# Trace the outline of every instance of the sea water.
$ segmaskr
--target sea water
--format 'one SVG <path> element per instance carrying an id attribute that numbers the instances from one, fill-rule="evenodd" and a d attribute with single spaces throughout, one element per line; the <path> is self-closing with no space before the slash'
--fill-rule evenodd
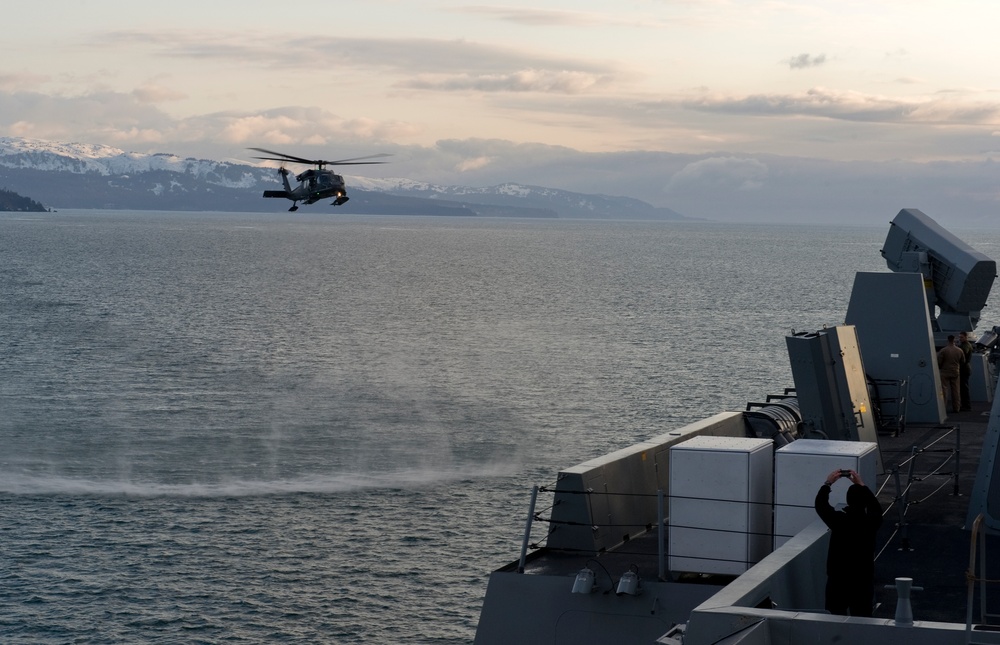
<path id="1" fill-rule="evenodd" d="M 792 385 L 783 338 L 793 329 L 810 331 L 843 322 L 855 271 L 886 271 L 879 252 L 886 228 L 727 225 L 707 223 L 344 216 L 318 211 L 292 215 L 75 211 L 62 213 L 0 215 L 0 639 L 5 643 L 471 643 L 490 571 L 518 557 L 531 485 L 552 483 L 557 470 L 724 410 L 736 410 Z"/>

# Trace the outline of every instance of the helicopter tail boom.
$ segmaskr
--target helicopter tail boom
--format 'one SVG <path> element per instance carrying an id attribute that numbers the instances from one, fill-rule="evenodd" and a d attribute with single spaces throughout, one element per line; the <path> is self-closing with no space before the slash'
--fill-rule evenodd
<path id="1" fill-rule="evenodd" d="M 263 198 L 291 198 L 288 191 L 284 190 L 265 190 L 263 194 Z"/>

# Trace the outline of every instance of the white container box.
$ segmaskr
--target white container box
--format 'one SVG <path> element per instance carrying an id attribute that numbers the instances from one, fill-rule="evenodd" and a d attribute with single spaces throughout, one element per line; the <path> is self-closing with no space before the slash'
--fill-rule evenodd
<path id="1" fill-rule="evenodd" d="M 772 543 L 773 443 L 771 439 L 699 436 L 670 448 L 669 549 L 669 569 L 674 572 L 687 572 L 740 575 L 770 552 Z"/>
<path id="2" fill-rule="evenodd" d="M 839 441 L 800 439 L 778 449 L 775 453 L 775 503 L 774 548 L 778 548 L 792 537 L 818 519 L 814 506 L 816 494 L 827 476 L 833 471 L 839 469 L 850 469 L 858 472 L 862 480 L 873 492 L 877 490 L 876 482 L 878 445 L 870 442 Z M 836 482 L 831 488 L 830 504 L 835 508 L 846 504 L 846 492 L 851 483 L 845 479 Z"/>

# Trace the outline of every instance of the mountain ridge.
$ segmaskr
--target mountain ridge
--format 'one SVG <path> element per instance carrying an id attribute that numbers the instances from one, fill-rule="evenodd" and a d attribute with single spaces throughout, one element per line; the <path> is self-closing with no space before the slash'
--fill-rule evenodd
<path id="1" fill-rule="evenodd" d="M 167 153 L 137 153 L 99 144 L 68 143 L 0 136 L 0 184 L 23 194 L 29 194 L 51 208 L 115 208 L 169 210 L 277 211 L 287 209 L 288 201 L 261 199 L 261 191 L 278 187 L 274 169 L 235 162 L 185 158 Z M 400 214 L 434 214 L 480 216 L 548 217 L 561 218 L 691 220 L 674 211 L 631 198 L 573 192 L 509 182 L 488 187 L 446 186 L 402 178 L 369 178 L 345 176 L 351 201 L 338 209 L 342 212 Z"/>

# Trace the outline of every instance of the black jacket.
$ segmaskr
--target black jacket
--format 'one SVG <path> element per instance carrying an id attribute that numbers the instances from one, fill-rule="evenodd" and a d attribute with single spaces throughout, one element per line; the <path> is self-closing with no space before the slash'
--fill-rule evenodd
<path id="1" fill-rule="evenodd" d="M 853 485 L 848 495 L 849 505 L 843 510 L 837 511 L 829 504 L 830 486 L 823 484 L 818 492 L 815 501 L 815 508 L 818 515 L 831 530 L 831 535 L 827 561 L 827 575 L 837 577 L 855 577 L 861 579 L 871 579 L 874 575 L 874 555 L 877 533 L 882 521 L 882 509 L 875 495 L 865 486 Z"/>

